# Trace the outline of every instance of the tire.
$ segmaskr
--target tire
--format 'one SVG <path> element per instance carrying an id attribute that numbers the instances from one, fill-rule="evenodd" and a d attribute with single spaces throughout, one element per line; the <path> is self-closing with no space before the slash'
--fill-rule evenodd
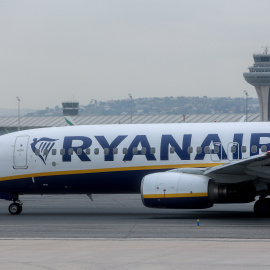
<path id="1" fill-rule="evenodd" d="M 22 209 L 22 205 L 19 204 L 18 210 L 17 214 L 20 214 L 21 213 L 23 208 Z"/>
<path id="2" fill-rule="evenodd" d="M 257 200 L 254 206 L 254 212 L 256 216 L 261 217 L 270 217 L 270 199 L 268 198 L 265 198 Z"/>
<path id="3" fill-rule="evenodd" d="M 20 204 L 16 203 L 11 203 L 8 208 L 10 214 L 13 215 L 17 215 L 21 213 L 22 211 L 22 206 Z"/>

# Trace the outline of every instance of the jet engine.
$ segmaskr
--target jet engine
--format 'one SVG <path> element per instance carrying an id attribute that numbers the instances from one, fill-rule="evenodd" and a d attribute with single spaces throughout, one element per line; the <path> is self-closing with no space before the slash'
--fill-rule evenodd
<path id="1" fill-rule="evenodd" d="M 254 201 L 256 194 L 256 190 L 252 182 L 248 182 L 240 184 L 224 184 L 216 183 L 215 181 L 204 175 L 193 174 L 174 172 L 165 172 L 161 173 L 156 173 L 150 174 L 144 177 L 141 184 L 141 195 L 144 206 L 157 208 L 192 209 L 200 209 L 212 207 L 214 203 L 244 203 Z"/>

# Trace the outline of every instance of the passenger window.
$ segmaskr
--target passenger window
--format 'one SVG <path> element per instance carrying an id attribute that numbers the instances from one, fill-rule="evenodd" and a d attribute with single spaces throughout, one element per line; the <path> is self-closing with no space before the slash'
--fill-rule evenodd
<path id="1" fill-rule="evenodd" d="M 262 145 L 261 148 L 262 153 L 263 152 L 267 152 L 267 146 L 266 145 Z"/>
<path id="2" fill-rule="evenodd" d="M 142 155 L 145 155 L 146 153 L 146 147 L 142 147 L 141 152 Z"/>
<path id="3" fill-rule="evenodd" d="M 175 147 L 170 147 L 170 152 L 172 155 L 175 151 Z"/>
<path id="4" fill-rule="evenodd" d="M 138 152 L 138 151 L 137 147 L 134 147 L 132 150 L 132 152 L 135 156 Z"/>
<path id="5" fill-rule="evenodd" d="M 151 154 L 155 154 L 156 149 L 154 148 L 156 147 L 152 147 L 151 149 L 150 147 L 150 152 Z"/>
<path id="6" fill-rule="evenodd" d="M 118 148 L 113 148 L 113 154 L 118 154 Z"/>
<path id="7" fill-rule="evenodd" d="M 108 155 L 109 153 L 109 148 L 104 148 L 104 155 Z"/>
<path id="8" fill-rule="evenodd" d="M 236 146 L 231 146 L 231 153 L 236 153 Z"/>
<path id="9" fill-rule="evenodd" d="M 251 152 L 254 153 L 258 152 L 257 151 L 257 147 L 258 146 L 254 145 L 251 147 Z"/>
<path id="10" fill-rule="evenodd" d="M 77 155 L 82 155 L 82 148 L 78 148 L 77 151 Z"/>
<path id="11" fill-rule="evenodd" d="M 242 154 L 243 153 L 246 153 L 247 149 L 246 146 L 242 146 L 241 149 Z"/>
<path id="12" fill-rule="evenodd" d="M 35 155 L 38 155 L 36 156 L 40 155 L 40 149 L 36 149 L 35 151 Z"/>
<path id="13" fill-rule="evenodd" d="M 95 148 L 94 150 L 94 154 L 97 155 L 99 154 L 99 148 Z"/>
<path id="14" fill-rule="evenodd" d="M 65 149 L 60 149 L 60 155 L 65 155 Z"/>
<path id="15" fill-rule="evenodd" d="M 127 148 L 123 148 L 123 154 L 127 154 L 128 153 L 128 149 Z"/>
<path id="16" fill-rule="evenodd" d="M 199 146 L 199 148 L 198 146 L 196 150 L 197 154 L 201 154 L 202 152 L 202 147 Z"/>
<path id="17" fill-rule="evenodd" d="M 73 148 L 69 148 L 68 151 L 68 155 L 73 155 Z"/>
<path id="18" fill-rule="evenodd" d="M 187 150 L 187 152 L 190 153 L 188 154 L 193 153 L 193 147 L 191 147 L 189 146 Z"/>
<path id="19" fill-rule="evenodd" d="M 43 154 L 44 155 L 48 155 L 49 152 L 48 149 L 44 149 Z"/>
<path id="20" fill-rule="evenodd" d="M 86 155 L 90 155 L 90 148 L 86 148 L 85 151 Z"/>
<path id="21" fill-rule="evenodd" d="M 214 153 L 217 154 L 219 153 L 219 146 L 214 146 Z"/>
<path id="22" fill-rule="evenodd" d="M 56 155 L 57 154 L 57 150 L 56 149 L 52 149 L 52 155 Z"/>
<path id="23" fill-rule="evenodd" d="M 204 150 L 205 154 L 210 154 L 210 147 L 209 146 L 205 146 Z"/>

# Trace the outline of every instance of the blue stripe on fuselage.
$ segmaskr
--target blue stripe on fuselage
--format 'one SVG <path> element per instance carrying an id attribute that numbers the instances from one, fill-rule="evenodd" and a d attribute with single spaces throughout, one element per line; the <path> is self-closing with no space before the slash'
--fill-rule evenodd
<path id="1" fill-rule="evenodd" d="M 3 192 L 23 194 L 69 194 L 106 193 L 110 194 L 121 193 L 140 193 L 140 187 L 142 179 L 145 175 L 155 172 L 160 172 L 165 171 L 168 169 L 152 170 L 120 171 L 112 172 L 103 172 L 87 174 L 88 173 L 83 174 L 55 175 L 35 177 L 33 182 L 32 177 L 26 178 L 9 180 L 0 182 L 0 191 Z"/>

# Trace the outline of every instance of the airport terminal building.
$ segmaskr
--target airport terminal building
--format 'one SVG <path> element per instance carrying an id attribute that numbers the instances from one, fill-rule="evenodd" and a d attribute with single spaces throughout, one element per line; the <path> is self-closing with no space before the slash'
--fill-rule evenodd
<path id="1" fill-rule="evenodd" d="M 78 125 L 93 125 L 112 124 L 116 125 L 123 124 L 143 124 L 166 123 L 200 123 L 223 122 L 239 122 L 243 118 L 244 114 L 188 114 L 184 115 L 174 114 L 161 114 L 157 115 L 136 115 L 132 116 L 132 121 L 130 116 L 72 116 L 72 120 Z M 54 116 L 52 117 L 21 117 L 19 122 L 18 117 L 0 117 L 0 135 L 20 130 L 33 129 L 37 128 L 54 127 L 64 126 L 68 125 L 63 116 Z M 261 121 L 260 114 L 248 114 L 248 122 L 256 122 Z"/>

